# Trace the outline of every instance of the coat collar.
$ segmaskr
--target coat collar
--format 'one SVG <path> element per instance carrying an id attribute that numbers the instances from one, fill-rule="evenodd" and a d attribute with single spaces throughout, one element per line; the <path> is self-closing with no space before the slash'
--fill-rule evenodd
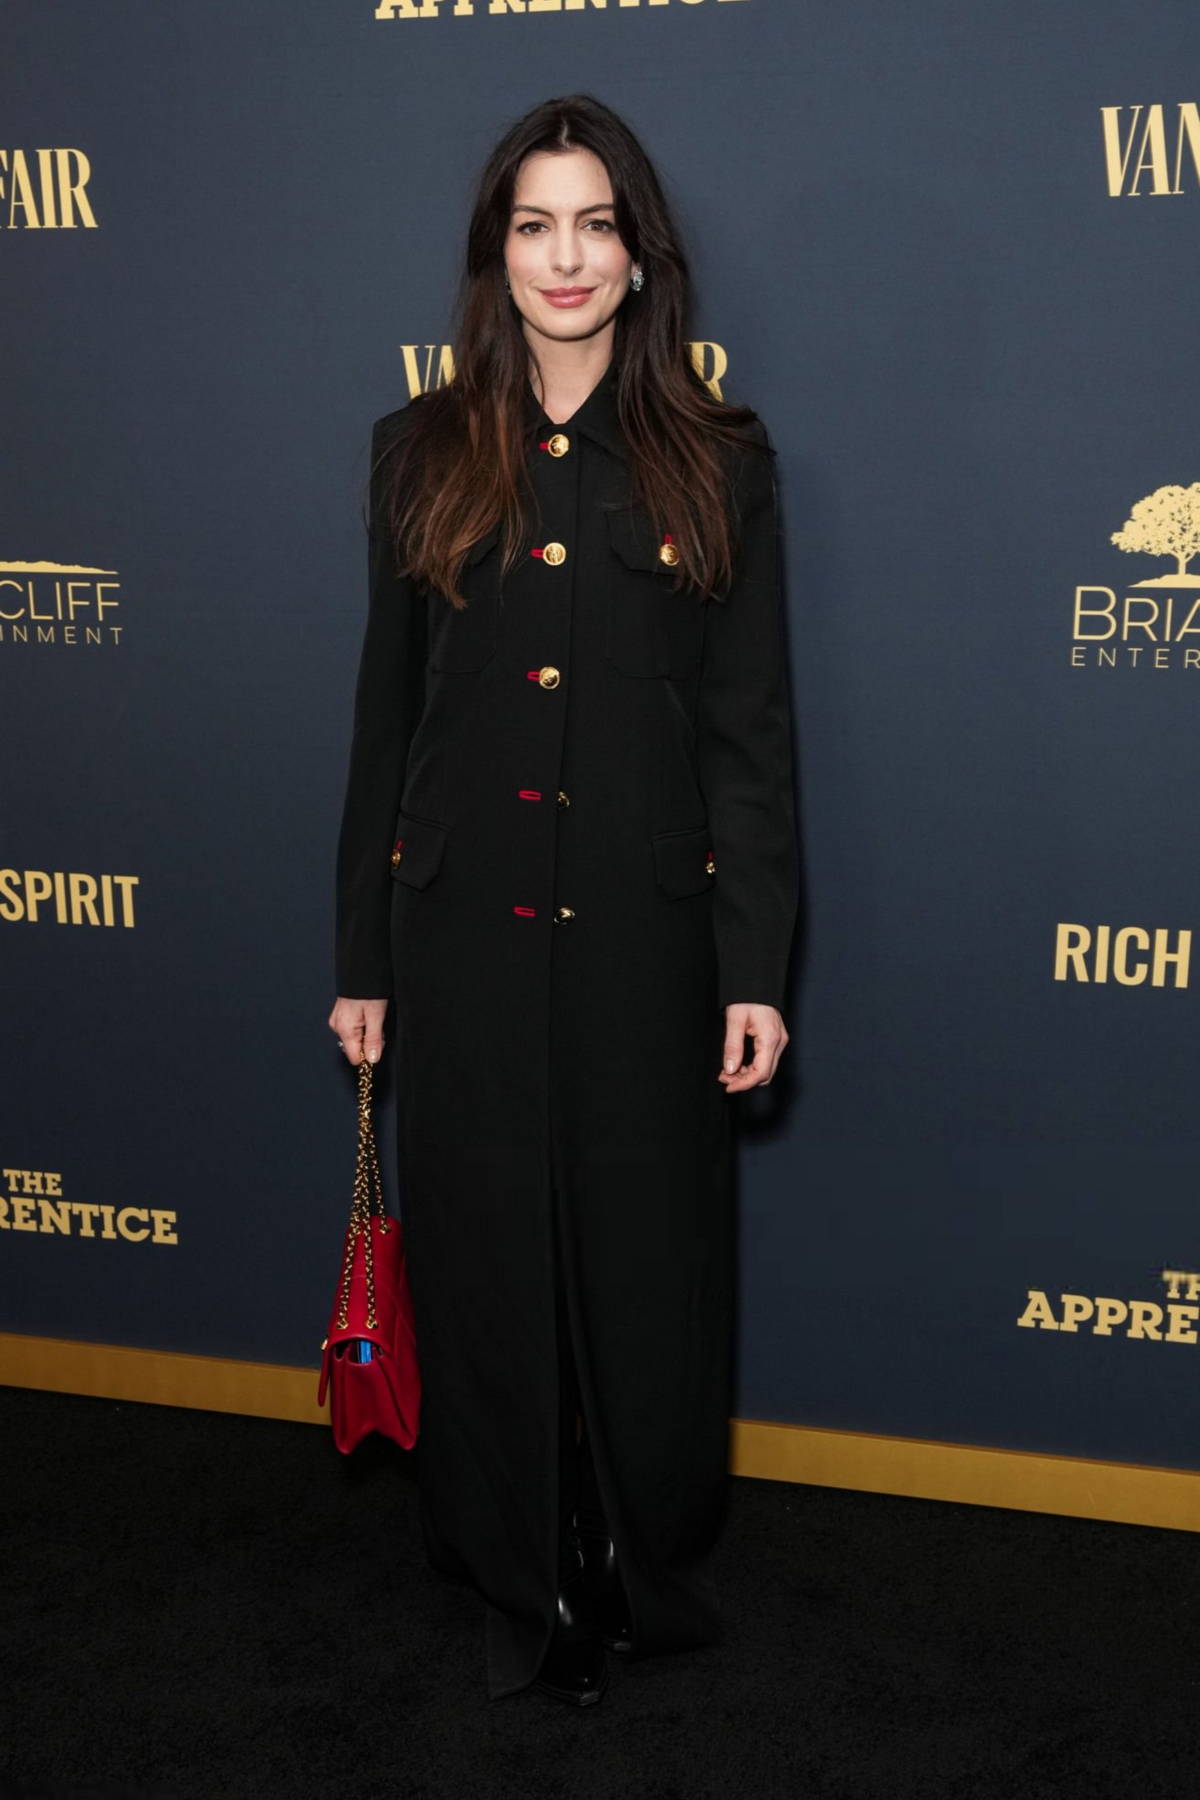
<path id="1" fill-rule="evenodd" d="M 614 357 L 592 391 L 566 422 L 557 423 L 549 419 L 527 380 L 525 392 L 525 422 L 527 436 L 549 436 L 558 430 L 570 435 L 576 432 L 591 439 L 622 460 L 629 460 L 629 445 L 620 424 L 617 402 L 617 368 Z"/>

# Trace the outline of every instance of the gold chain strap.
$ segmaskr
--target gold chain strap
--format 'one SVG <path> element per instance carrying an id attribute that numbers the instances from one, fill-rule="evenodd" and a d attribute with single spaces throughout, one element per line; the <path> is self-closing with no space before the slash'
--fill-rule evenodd
<path id="1" fill-rule="evenodd" d="M 371 1115 L 373 1065 L 364 1056 L 358 1067 L 358 1148 L 349 1233 L 347 1239 L 339 1296 L 338 1325 L 343 1330 L 347 1326 L 350 1287 L 357 1243 L 363 1241 L 367 1297 L 366 1328 L 375 1329 L 377 1325 L 371 1220 L 373 1215 L 382 1218 L 381 1230 L 386 1231 L 389 1225 L 384 1216 L 383 1191 Z"/>

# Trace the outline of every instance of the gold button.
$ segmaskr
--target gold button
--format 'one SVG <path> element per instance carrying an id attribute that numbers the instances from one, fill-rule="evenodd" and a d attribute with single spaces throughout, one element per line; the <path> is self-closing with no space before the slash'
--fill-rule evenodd
<path id="1" fill-rule="evenodd" d="M 560 673 L 558 669 L 552 666 L 546 666 L 540 669 L 538 676 L 539 684 L 545 689 L 553 689 L 559 685 Z"/>
<path id="2" fill-rule="evenodd" d="M 400 848 L 395 848 L 391 854 L 391 862 L 393 866 L 398 866 L 402 859 L 402 852 Z"/>
<path id="3" fill-rule="evenodd" d="M 715 873 L 715 859 L 710 855 L 707 860 L 705 866 L 705 872 L 711 875 Z"/>
<path id="4" fill-rule="evenodd" d="M 547 447 L 551 456 L 560 457 L 568 452 L 569 446 L 569 438 L 561 433 L 555 433 L 548 442 Z"/>
<path id="5" fill-rule="evenodd" d="M 557 797 L 557 803 L 560 808 L 564 808 L 569 807 L 571 803 L 569 795 L 565 791 L 559 790 Z"/>
<path id="6" fill-rule="evenodd" d="M 543 559 L 549 564 L 556 566 L 562 564 L 566 558 L 566 551 L 565 546 L 554 540 L 543 547 Z"/>
<path id="7" fill-rule="evenodd" d="M 665 543 L 660 546 L 658 554 L 660 561 L 667 565 L 676 565 L 679 560 L 679 553 L 677 547 L 672 543 Z"/>
<path id="8" fill-rule="evenodd" d="M 574 918 L 575 916 L 574 910 L 569 907 L 561 906 L 555 910 L 554 918 L 554 922 L 564 922 Z"/>

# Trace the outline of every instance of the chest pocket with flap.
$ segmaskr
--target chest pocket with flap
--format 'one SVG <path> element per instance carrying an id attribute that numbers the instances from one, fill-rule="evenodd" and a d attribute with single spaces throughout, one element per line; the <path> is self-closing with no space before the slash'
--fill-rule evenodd
<path id="1" fill-rule="evenodd" d="M 696 670 L 701 660 L 703 636 L 703 600 L 692 586 L 677 587 L 677 566 L 664 561 L 659 553 L 663 542 L 648 513 L 640 508 L 623 508 L 607 513 L 609 543 L 614 558 L 607 587 L 606 653 L 610 662 L 622 673 L 633 676 L 686 676 Z"/>
<path id="2" fill-rule="evenodd" d="M 468 603 L 461 611 L 436 592 L 430 600 L 429 665 L 435 670 L 454 673 L 475 671 L 485 666 L 494 656 L 497 644 L 500 599 L 501 527 L 499 522 L 468 550 L 458 584 Z"/>

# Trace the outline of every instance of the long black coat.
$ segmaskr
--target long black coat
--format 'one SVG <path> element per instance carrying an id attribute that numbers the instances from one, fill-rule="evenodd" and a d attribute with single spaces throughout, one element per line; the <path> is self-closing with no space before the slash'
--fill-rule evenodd
<path id="1" fill-rule="evenodd" d="M 556 1590 L 557 1373 L 553 1260 L 560 1242 L 572 1340 L 597 1472 L 642 1647 L 681 1647 L 715 1638 L 720 1624 L 707 1561 L 724 1505 L 733 1317 L 732 1100 L 718 1083 L 726 1003 L 781 1003 L 798 894 L 788 695 L 783 645 L 773 454 L 760 420 L 729 455 L 740 528 L 735 580 L 722 601 L 680 590 L 646 512 L 632 506 L 612 365 L 566 424 L 554 425 L 527 388 L 528 457 L 541 516 L 528 557 L 501 583 L 499 528 L 472 547 L 464 577 L 465 610 L 397 575 L 373 496 L 369 612 L 357 687 L 352 754 L 338 856 L 337 993 L 353 998 L 393 996 L 402 1205 L 424 1386 L 418 1462 L 426 1546 L 436 1566 L 473 1582 L 488 1602 L 488 1692 L 495 1699 L 532 1681 L 553 1625 Z M 411 420 L 411 406 L 376 422 L 373 461 Z"/>

